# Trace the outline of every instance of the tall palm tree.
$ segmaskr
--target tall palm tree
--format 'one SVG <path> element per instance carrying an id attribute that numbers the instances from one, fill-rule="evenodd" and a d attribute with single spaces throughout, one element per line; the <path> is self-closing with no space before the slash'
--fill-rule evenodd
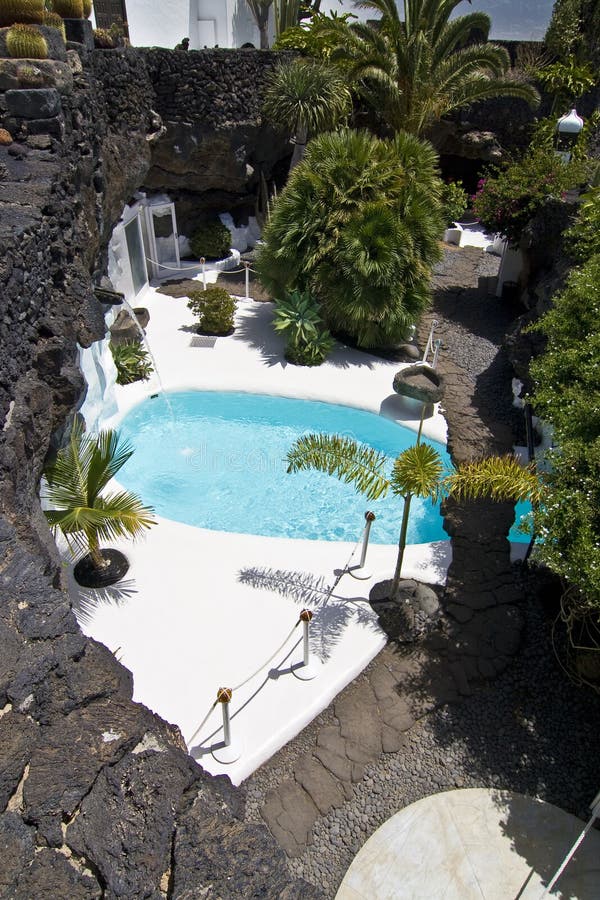
<path id="1" fill-rule="evenodd" d="M 312 469 L 326 473 L 354 486 L 369 499 L 378 499 L 390 491 L 403 499 L 403 511 L 399 537 L 399 547 L 391 593 L 393 600 L 398 596 L 412 496 L 434 499 L 438 494 L 445 492 L 458 498 L 487 496 L 497 500 L 509 500 L 514 502 L 539 498 L 540 486 L 538 478 L 530 467 L 522 467 L 513 456 L 492 457 L 462 465 L 449 473 L 443 474 L 443 464 L 439 453 L 429 445 L 420 442 L 420 433 L 415 445 L 402 452 L 395 460 L 390 478 L 385 473 L 387 460 L 384 454 L 349 438 L 324 434 L 309 434 L 298 439 L 287 453 L 288 473 Z"/>
<path id="2" fill-rule="evenodd" d="M 61 530 L 74 551 L 89 553 L 92 565 L 99 572 L 108 565 L 100 546 L 101 541 L 127 536 L 136 537 L 155 523 L 152 507 L 146 507 L 134 493 L 124 490 L 105 493 L 106 486 L 132 455 L 134 451 L 127 442 L 121 442 L 117 432 L 111 430 L 103 431 L 96 436 L 82 433 L 81 428 L 76 425 L 72 430 L 68 444 L 60 450 L 54 462 L 45 469 L 47 484 L 45 498 L 54 508 L 44 511 L 50 526 Z"/>
<path id="3" fill-rule="evenodd" d="M 303 157 L 308 137 L 332 129 L 349 115 L 352 107 L 351 96 L 346 80 L 339 71 L 323 63 L 309 59 L 295 59 L 288 63 L 284 63 L 276 68 L 267 86 L 263 108 L 264 115 L 275 124 L 281 125 L 293 136 L 294 150 L 290 167 L 290 172 Z"/>
<path id="4" fill-rule="evenodd" d="M 473 12 L 450 20 L 450 16 L 462 0 L 403 0 L 404 19 L 400 18 L 396 0 L 357 0 L 357 5 L 382 15 L 376 27 L 365 23 L 334 23 L 329 30 L 330 39 L 337 45 L 331 59 L 342 64 L 360 95 L 381 114 L 394 130 L 402 129 L 418 135 L 445 114 L 477 101 L 498 96 L 519 97 L 531 103 L 539 101 L 539 95 L 533 86 L 507 76 L 510 60 L 505 48 L 486 41 L 490 26 L 490 18 L 482 12 Z"/>

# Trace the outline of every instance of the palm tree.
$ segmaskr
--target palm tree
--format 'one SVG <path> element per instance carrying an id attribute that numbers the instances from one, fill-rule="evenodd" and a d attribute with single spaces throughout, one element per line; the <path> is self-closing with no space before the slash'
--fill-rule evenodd
<path id="1" fill-rule="evenodd" d="M 268 27 L 269 15 L 273 0 L 246 0 L 259 30 L 260 38 L 260 49 L 268 49 L 269 45 L 268 32 Z"/>
<path id="2" fill-rule="evenodd" d="M 112 430 L 103 431 L 95 436 L 82 433 L 81 428 L 74 425 L 68 444 L 60 450 L 54 462 L 45 468 L 47 483 L 45 498 L 54 508 L 44 511 L 52 530 L 61 529 L 72 549 L 83 553 L 87 552 L 93 569 L 100 573 L 109 566 L 110 560 L 105 557 L 100 547 L 101 541 L 127 536 L 136 537 L 155 523 L 152 508 L 145 506 L 135 494 L 125 490 L 103 493 L 111 480 L 134 453 L 128 442 L 120 442 L 118 433 Z"/>
<path id="3" fill-rule="evenodd" d="M 399 549 L 390 596 L 396 600 L 398 596 L 412 496 L 433 499 L 442 492 L 458 498 L 488 496 L 495 500 L 509 500 L 514 502 L 539 498 L 540 482 L 531 467 L 522 467 L 513 456 L 493 457 L 465 464 L 444 475 L 441 457 L 431 445 L 420 443 L 420 432 L 416 444 L 404 451 L 396 458 L 390 477 L 385 474 L 387 459 L 384 454 L 349 438 L 324 434 L 309 434 L 298 439 L 287 454 L 288 473 L 312 469 L 332 475 L 347 483 L 352 483 L 358 491 L 371 500 L 384 496 L 390 490 L 403 499 L 403 511 L 399 537 Z"/>
<path id="4" fill-rule="evenodd" d="M 290 167 L 290 172 L 303 157 L 308 137 L 333 128 L 349 115 L 352 107 L 351 96 L 346 80 L 338 70 L 318 61 L 307 59 L 295 59 L 277 67 L 274 72 L 266 89 L 263 111 L 266 117 L 275 124 L 281 125 L 293 136 L 294 150 Z"/>
<path id="5" fill-rule="evenodd" d="M 412 136 L 400 133 L 393 141 L 381 141 L 369 133 L 346 130 L 319 135 L 309 143 L 304 159 L 294 170 L 276 202 L 263 233 L 263 242 L 256 263 L 261 280 L 277 299 L 294 290 L 308 291 L 318 300 L 323 318 L 332 331 L 348 335 L 362 347 L 389 346 L 399 341 L 430 301 L 430 268 L 439 257 L 439 239 L 444 227 L 439 205 L 441 182 L 437 176 L 437 157 L 431 145 Z"/>
<path id="6" fill-rule="evenodd" d="M 535 104 L 540 97 L 532 85 L 506 76 L 511 61 L 505 48 L 486 41 L 491 19 L 484 13 L 474 12 L 450 20 L 450 16 L 462 0 L 403 0 L 404 20 L 400 18 L 395 0 L 358 0 L 357 5 L 380 14 L 381 18 L 376 27 L 363 23 L 334 23 L 328 33 L 336 46 L 331 59 L 341 64 L 361 96 L 380 113 L 394 130 L 404 129 L 418 136 L 443 115 L 479 100 L 500 96 L 514 96 Z"/>

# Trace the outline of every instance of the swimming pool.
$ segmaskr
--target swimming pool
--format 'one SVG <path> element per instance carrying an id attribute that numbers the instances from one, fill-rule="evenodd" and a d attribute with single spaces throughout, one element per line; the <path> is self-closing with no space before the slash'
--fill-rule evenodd
<path id="1" fill-rule="evenodd" d="M 338 541 L 355 541 L 364 528 L 364 512 L 369 508 L 377 515 L 371 531 L 371 541 L 383 544 L 397 543 L 403 500 L 391 494 L 377 501 L 367 501 L 350 486 L 319 472 L 286 473 L 286 453 L 297 438 L 312 431 L 348 435 L 385 453 L 391 464 L 400 452 L 415 443 L 415 433 L 379 415 L 350 407 L 319 402 L 237 392 L 186 391 L 146 400 L 126 414 L 118 431 L 132 443 L 136 452 L 119 473 L 119 482 L 136 492 L 163 517 L 206 529 L 279 537 Z M 413 498 L 407 542 L 420 543 L 448 539 L 437 504 Z M 439 451 L 448 466 L 449 458 L 443 445 L 428 441 Z"/>

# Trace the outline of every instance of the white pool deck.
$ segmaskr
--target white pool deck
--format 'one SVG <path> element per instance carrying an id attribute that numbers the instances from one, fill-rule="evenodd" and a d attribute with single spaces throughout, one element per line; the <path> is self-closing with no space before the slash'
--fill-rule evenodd
<path id="1" fill-rule="evenodd" d="M 124 580 L 105 592 L 91 592 L 70 584 L 78 596 L 76 612 L 84 632 L 107 645 L 134 675 L 134 698 L 179 727 L 193 756 L 212 774 L 226 773 L 237 785 L 323 710 L 384 646 L 385 638 L 367 601 L 371 585 L 393 574 L 397 547 L 371 544 L 366 563 L 373 577 L 363 581 L 344 573 L 328 600 L 326 594 L 347 562 L 354 544 L 282 539 L 209 531 L 161 518 L 143 540 L 118 544 L 132 563 Z M 234 335 L 217 339 L 211 348 L 193 346 L 193 317 L 184 299 L 170 298 L 149 287 L 135 302 L 151 311 L 147 337 L 161 377 L 117 388 L 118 415 L 107 424 L 114 425 L 132 406 L 161 389 L 238 390 L 339 403 L 381 413 L 416 430 L 421 404 L 405 401 L 392 391 L 393 376 L 399 365 L 339 346 L 323 366 L 309 369 L 285 363 L 282 340 L 271 328 L 273 305 L 241 300 L 239 304 Z M 407 547 L 403 576 L 443 584 L 450 559 L 450 542 Z M 312 658 L 320 660 L 314 680 L 297 678 L 302 656 L 300 625 L 271 662 L 267 662 L 291 631 L 303 607 L 314 609 L 311 637 Z M 235 687 L 230 707 L 232 742 L 241 754 L 235 762 L 223 763 L 216 760 L 223 737 L 220 707 L 215 708 L 199 730 L 220 687 Z M 445 441 L 446 425 L 438 411 L 424 425 L 428 437 Z M 356 535 L 360 538 L 363 522 L 357 522 Z"/>

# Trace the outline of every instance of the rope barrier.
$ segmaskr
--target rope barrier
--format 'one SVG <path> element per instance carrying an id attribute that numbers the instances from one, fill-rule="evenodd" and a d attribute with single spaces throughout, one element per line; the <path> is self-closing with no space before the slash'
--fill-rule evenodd
<path id="1" fill-rule="evenodd" d="M 199 263 L 189 266 L 183 266 L 175 267 L 162 264 L 155 260 L 149 257 L 145 257 L 146 261 L 151 263 L 156 266 L 173 272 L 186 271 L 201 268 L 202 263 L 198 262 Z M 256 274 L 256 270 L 250 266 L 246 267 L 245 266 L 239 269 L 229 270 L 231 269 L 223 270 L 216 270 L 220 273 L 225 274 L 238 274 L 247 270 Z M 210 266 L 207 266 L 208 270 L 210 270 Z"/>
<path id="2" fill-rule="evenodd" d="M 238 691 L 256 677 L 262 670 L 268 666 L 283 649 L 293 634 L 296 629 L 303 620 L 301 615 L 285 638 L 267 660 L 242 681 L 229 690 L 233 692 Z M 325 606 L 329 601 L 333 592 L 339 583 L 342 577 L 349 571 L 350 565 L 358 548 L 362 543 L 366 526 L 362 534 L 356 542 L 344 567 L 335 578 L 333 583 L 326 593 L 324 598 L 319 602 L 319 606 Z M 220 700 L 216 699 L 211 705 L 206 715 L 196 729 L 194 733 L 187 742 L 188 747 L 204 726 Z"/>

